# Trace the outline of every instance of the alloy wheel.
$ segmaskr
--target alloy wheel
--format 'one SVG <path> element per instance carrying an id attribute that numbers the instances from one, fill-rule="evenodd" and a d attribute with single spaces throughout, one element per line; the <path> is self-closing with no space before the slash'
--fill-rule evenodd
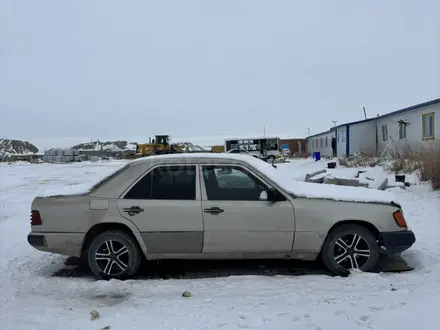
<path id="1" fill-rule="evenodd" d="M 95 259 L 97 264 L 100 269 L 105 275 L 112 276 L 117 276 L 123 273 L 128 268 L 130 256 L 129 251 L 126 245 L 119 241 L 113 240 L 106 240 L 98 246 L 95 255 Z"/>
<path id="2" fill-rule="evenodd" d="M 361 236 L 357 234 L 346 234 L 341 236 L 335 241 L 333 251 L 334 260 L 337 264 L 346 269 L 361 269 L 368 261 L 370 257 L 371 252 L 370 247 L 367 241 Z"/>

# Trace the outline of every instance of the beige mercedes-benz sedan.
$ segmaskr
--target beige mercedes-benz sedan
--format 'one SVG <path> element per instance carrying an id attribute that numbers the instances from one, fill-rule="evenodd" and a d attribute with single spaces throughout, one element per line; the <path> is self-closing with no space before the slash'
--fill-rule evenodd
<path id="1" fill-rule="evenodd" d="M 335 275 L 353 268 L 368 271 L 374 270 L 378 263 L 380 250 L 384 249 L 390 254 L 399 254 L 413 245 L 416 236 L 408 228 L 400 205 L 396 203 L 392 193 L 365 188 L 336 186 L 295 181 L 284 172 L 259 159 L 241 155 L 200 153 L 152 156 L 134 160 L 101 181 L 50 193 L 34 198 L 31 209 L 31 231 L 28 236 L 29 244 L 42 251 L 84 258 L 96 278 L 128 278 L 135 275 L 142 260 L 177 259 L 208 259 L 283 258 L 310 260 L 321 258 L 326 267 Z"/>

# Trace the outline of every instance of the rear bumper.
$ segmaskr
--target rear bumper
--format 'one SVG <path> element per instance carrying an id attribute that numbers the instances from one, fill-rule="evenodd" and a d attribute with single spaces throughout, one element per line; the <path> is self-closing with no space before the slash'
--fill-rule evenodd
<path id="1" fill-rule="evenodd" d="M 37 249 L 42 248 L 47 248 L 47 242 L 44 235 L 30 233 L 29 235 L 28 233 L 27 239 L 28 243 L 33 247 Z"/>
<path id="2" fill-rule="evenodd" d="M 30 232 L 27 237 L 28 243 L 34 248 L 41 251 L 46 252 L 65 255 L 78 257 L 81 255 L 82 245 L 84 240 L 85 234 L 73 233 L 64 233 L 42 232 Z"/>
<path id="3" fill-rule="evenodd" d="M 385 232 L 381 233 L 381 243 L 385 248 L 388 254 L 393 255 L 399 254 L 408 249 L 415 243 L 416 239 L 414 233 L 409 230 L 408 231 L 390 232 Z"/>

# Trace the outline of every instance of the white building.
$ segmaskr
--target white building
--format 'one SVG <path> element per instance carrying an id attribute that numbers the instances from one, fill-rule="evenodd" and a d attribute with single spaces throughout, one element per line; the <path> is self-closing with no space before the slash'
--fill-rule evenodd
<path id="1" fill-rule="evenodd" d="M 331 130 L 324 132 L 307 137 L 307 146 L 309 154 L 311 154 L 314 152 L 320 152 L 321 156 L 325 157 L 328 156 L 328 157 L 332 156 L 333 152 L 331 145 L 331 140 L 334 135 L 335 137 L 335 132 L 334 130 Z"/>
<path id="2" fill-rule="evenodd" d="M 422 143 L 427 143 L 434 140 L 440 140 L 440 99 L 436 99 L 428 102 L 390 113 L 377 118 L 377 134 L 378 138 L 377 151 L 380 154 L 389 142 L 391 150 L 403 145 L 418 146 Z M 407 126 L 398 122 L 404 122 L 409 124 Z"/>
<path id="3" fill-rule="evenodd" d="M 389 151 L 405 144 L 408 145 L 418 146 L 420 143 L 435 140 L 440 140 L 440 99 L 436 99 L 431 101 L 416 105 L 379 116 L 360 121 L 343 124 L 335 127 L 328 131 L 307 137 L 309 154 L 320 151 L 322 156 L 332 156 L 331 141 L 331 136 L 337 136 L 337 157 L 348 156 L 357 152 L 362 152 L 369 155 L 380 155 L 389 143 Z M 326 137 L 329 142 L 325 143 Z M 320 140 L 324 139 L 323 144 Z"/>

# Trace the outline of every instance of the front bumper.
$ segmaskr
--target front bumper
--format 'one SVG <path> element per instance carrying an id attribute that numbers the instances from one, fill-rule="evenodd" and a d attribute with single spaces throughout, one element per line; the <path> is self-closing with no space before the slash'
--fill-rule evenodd
<path id="1" fill-rule="evenodd" d="M 394 255 L 399 254 L 408 249 L 415 243 L 416 239 L 414 233 L 410 230 L 405 231 L 389 232 L 382 232 L 380 236 L 381 236 L 381 242 L 384 247 L 389 255 Z"/>

